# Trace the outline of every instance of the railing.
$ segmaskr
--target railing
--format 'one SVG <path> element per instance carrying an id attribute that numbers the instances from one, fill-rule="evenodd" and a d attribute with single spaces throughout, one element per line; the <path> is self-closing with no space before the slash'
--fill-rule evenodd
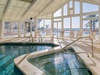
<path id="1" fill-rule="evenodd" d="M 69 44 L 62 48 L 62 50 L 63 50 L 67 49 L 65 48 L 71 45 L 81 39 L 85 38 L 89 38 L 91 40 L 91 44 L 92 54 L 91 52 L 92 56 L 93 57 L 94 57 L 93 50 L 93 39 L 90 37 L 82 37 L 78 38 L 77 40 L 75 40 Z M 82 53 L 86 53 L 89 54 L 87 52 L 80 52 Z M 62 47 L 61 44 L 60 46 Z M 89 56 L 89 55 L 88 54 L 88 56 Z"/>

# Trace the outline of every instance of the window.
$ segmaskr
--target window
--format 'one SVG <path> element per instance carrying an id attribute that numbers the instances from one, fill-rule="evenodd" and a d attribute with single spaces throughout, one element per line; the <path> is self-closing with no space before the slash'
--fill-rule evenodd
<path id="1" fill-rule="evenodd" d="M 75 14 L 79 14 L 80 12 L 80 2 L 75 1 Z"/>
<path id="2" fill-rule="evenodd" d="M 76 30 L 79 30 L 80 26 L 80 17 L 72 17 L 72 28 L 75 29 L 76 27 Z"/>
<path id="3" fill-rule="evenodd" d="M 66 15 L 68 15 L 68 5 L 66 4 L 63 8 L 63 13 L 64 17 Z"/>
<path id="4" fill-rule="evenodd" d="M 83 13 L 90 12 L 98 11 L 99 10 L 99 6 L 97 5 L 87 3 L 83 3 Z"/>
<path id="5" fill-rule="evenodd" d="M 61 9 L 58 10 L 58 11 L 54 13 L 54 17 L 58 17 L 61 16 Z"/>

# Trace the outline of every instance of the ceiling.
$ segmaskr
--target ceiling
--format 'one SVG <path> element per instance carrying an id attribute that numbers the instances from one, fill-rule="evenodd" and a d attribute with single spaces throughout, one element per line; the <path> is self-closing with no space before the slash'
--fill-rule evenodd
<path id="1" fill-rule="evenodd" d="M 56 11 L 65 4 L 69 2 L 71 0 L 0 0 L 0 20 L 9 21 L 17 21 L 26 20 L 30 18 L 31 17 L 35 17 L 33 18 L 38 17 L 44 17 L 42 16 L 47 15 L 47 17 L 51 17 L 51 14 L 55 12 Z M 99 3 L 94 0 L 79 0 L 81 1 L 91 3 L 98 4 L 96 3 Z"/>

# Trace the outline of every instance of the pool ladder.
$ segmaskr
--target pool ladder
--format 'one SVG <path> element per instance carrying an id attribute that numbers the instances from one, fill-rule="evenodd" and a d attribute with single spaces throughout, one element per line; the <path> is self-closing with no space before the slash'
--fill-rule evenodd
<path id="1" fill-rule="evenodd" d="M 85 38 L 89 38 L 91 41 L 91 45 L 92 53 L 91 54 L 93 58 L 94 56 L 94 55 L 93 51 L 94 53 L 93 48 L 93 39 L 90 37 L 81 37 L 77 39 L 68 44 L 64 47 L 62 48 L 61 43 L 60 43 L 58 38 L 58 42 L 59 42 L 61 48 L 63 49 L 61 50 L 65 50 L 66 48 L 67 47 L 71 45 L 81 39 Z M 74 52 L 75 54 L 86 53 L 89 58 L 89 54 L 86 52 Z M 71 53 L 71 52 L 70 51 L 70 53 Z"/>

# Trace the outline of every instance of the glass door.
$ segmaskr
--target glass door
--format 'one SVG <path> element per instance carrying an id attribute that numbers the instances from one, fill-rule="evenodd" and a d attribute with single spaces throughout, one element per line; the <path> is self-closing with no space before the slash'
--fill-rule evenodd
<path id="1" fill-rule="evenodd" d="M 61 22 L 60 21 L 58 22 L 54 22 L 54 37 L 57 38 L 61 36 Z"/>

